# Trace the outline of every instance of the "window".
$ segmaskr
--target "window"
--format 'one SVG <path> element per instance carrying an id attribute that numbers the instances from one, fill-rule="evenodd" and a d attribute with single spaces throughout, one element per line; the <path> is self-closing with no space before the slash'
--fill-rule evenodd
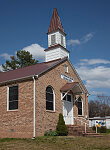
<path id="1" fill-rule="evenodd" d="M 54 95 L 53 88 L 49 86 L 46 88 L 46 110 L 54 110 Z"/>
<path id="2" fill-rule="evenodd" d="M 63 39 L 63 35 L 61 35 L 61 43 L 62 47 L 64 44 Z"/>
<path id="3" fill-rule="evenodd" d="M 66 65 L 64 66 L 65 72 L 68 72 L 68 65 Z"/>
<path id="4" fill-rule="evenodd" d="M 66 94 L 66 96 L 64 92 L 63 94 L 62 92 L 62 97 L 65 95 L 65 96 L 63 99 L 65 101 L 71 102 L 72 100 L 72 96 L 70 94 Z"/>
<path id="5" fill-rule="evenodd" d="M 18 109 L 18 86 L 11 86 L 13 87 L 9 87 L 9 93 L 8 106 L 8 110 L 13 110 Z"/>
<path id="6" fill-rule="evenodd" d="M 51 35 L 51 45 L 55 45 L 56 41 L 56 35 L 54 34 L 55 35 Z"/>
<path id="7" fill-rule="evenodd" d="M 80 96 L 78 99 L 78 115 L 82 115 L 82 101 Z"/>

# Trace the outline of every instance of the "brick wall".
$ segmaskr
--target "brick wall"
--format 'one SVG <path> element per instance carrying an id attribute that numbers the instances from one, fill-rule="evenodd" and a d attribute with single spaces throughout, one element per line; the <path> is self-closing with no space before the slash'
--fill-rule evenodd
<path id="1" fill-rule="evenodd" d="M 38 80 L 36 80 L 36 134 L 37 136 L 41 135 L 45 135 L 44 134 L 45 131 L 49 131 L 50 129 L 54 130 L 56 129 L 56 125 L 58 121 L 58 119 L 59 113 L 63 113 L 63 108 L 61 98 L 61 94 L 60 90 L 62 86 L 64 86 L 67 82 L 66 80 L 62 79 L 61 78 L 61 73 L 63 73 L 71 77 L 73 77 L 75 82 L 79 82 L 79 81 L 75 73 L 68 62 L 69 61 L 66 61 L 50 71 L 38 78 Z M 46 88 L 49 84 L 50 85 L 53 87 L 55 95 L 55 112 L 50 111 L 46 111 Z M 73 115 L 74 117 L 78 117 L 78 113 L 77 106 L 75 105 L 73 105 Z M 85 115 L 85 110 L 84 112 L 85 106 L 85 95 L 82 95 L 83 105 L 83 118 Z M 65 73 L 64 67 L 67 63 L 69 72 L 67 73 Z M 82 88 L 84 90 L 81 84 L 80 82 L 80 85 Z M 88 99 L 87 101 L 87 108 L 88 106 Z M 82 117 L 81 115 L 80 118 Z"/>
<path id="2" fill-rule="evenodd" d="M 58 121 L 59 113 L 63 113 L 63 108 L 61 98 L 61 94 L 60 90 L 62 86 L 64 86 L 67 82 L 66 80 L 62 79 L 61 78 L 61 73 L 65 74 L 71 77 L 74 78 L 75 83 L 76 82 L 80 82 L 79 81 L 75 73 L 72 69 L 68 61 L 66 61 L 41 76 L 37 79 L 36 80 L 36 90 L 35 88 L 36 94 L 36 120 L 35 125 L 36 123 L 36 136 L 39 136 L 44 135 L 44 132 L 50 130 L 50 129 L 54 130 L 56 129 L 56 125 Z M 0 138 L 6 137 L 11 138 L 32 138 L 33 136 L 33 80 L 29 80 L 31 81 L 19 82 L 18 82 L 14 84 L 18 84 L 19 90 L 18 110 L 14 111 L 7 111 L 7 87 L 10 85 L 1 86 L 0 89 Z M 53 87 L 55 95 L 55 112 L 51 111 L 46 111 L 46 88 L 49 84 Z M 74 117 L 78 117 L 77 105 L 73 105 L 73 115 Z M 85 109 L 85 95 L 82 95 L 83 103 L 83 110 Z M 65 73 L 64 66 L 67 63 L 69 72 Z M 85 115 L 85 111 L 83 111 L 83 115 L 84 117 Z M 81 84 L 82 83 L 79 83 L 83 90 L 84 90 Z M 88 107 L 88 100 L 87 102 L 87 109 Z M 81 115 L 80 118 L 82 117 Z"/>
<path id="3" fill-rule="evenodd" d="M 18 84 L 19 91 L 18 106 L 18 110 L 8 111 L 7 110 L 7 87 L 11 85 L 9 85 L 0 87 L 0 138 L 6 137 L 11 138 L 32 138 L 33 134 L 33 87 L 33 81 L 26 81 L 28 82 L 16 83 L 14 84 Z"/>

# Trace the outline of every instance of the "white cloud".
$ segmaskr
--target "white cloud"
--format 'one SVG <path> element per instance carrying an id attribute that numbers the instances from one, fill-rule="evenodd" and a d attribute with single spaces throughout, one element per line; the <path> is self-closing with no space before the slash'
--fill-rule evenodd
<path id="1" fill-rule="evenodd" d="M 93 35 L 93 33 L 88 33 L 90 34 L 85 35 L 81 40 L 82 43 L 86 43 L 90 40 L 92 39 Z"/>
<path id="2" fill-rule="evenodd" d="M 75 46 L 87 43 L 87 42 L 93 38 L 94 34 L 95 33 L 89 33 L 87 34 L 80 39 L 71 39 L 67 41 L 67 45 L 71 46 Z"/>
<path id="3" fill-rule="evenodd" d="M 96 64 L 102 64 L 100 63 L 106 64 L 110 64 L 110 61 L 109 60 L 99 59 L 93 59 L 87 60 L 89 59 L 83 59 L 79 66 L 76 68 L 78 69 L 76 69 L 82 80 L 84 80 L 86 82 L 86 86 L 89 90 L 93 88 L 110 88 L 110 67 L 102 66 L 98 66 L 96 67 L 90 66 Z"/>
<path id="4" fill-rule="evenodd" d="M 44 49 L 46 49 L 42 47 L 38 44 L 33 44 L 29 46 L 23 48 L 23 50 L 29 51 L 33 56 L 34 58 L 40 60 L 38 59 L 43 60 L 45 59 L 45 54 Z"/>
<path id="5" fill-rule="evenodd" d="M 90 94 L 94 96 L 101 95 L 107 95 L 107 92 L 103 91 L 104 92 L 100 91 L 93 91 L 95 90 L 91 91 L 90 90 Z"/>
<path id="6" fill-rule="evenodd" d="M 74 46 L 79 45 L 81 44 L 79 40 L 75 40 L 71 39 L 72 40 L 68 40 L 67 44 L 70 45 Z"/>
<path id="7" fill-rule="evenodd" d="M 7 53 L 2 53 L 1 55 L 0 53 L 0 57 L 3 57 L 6 61 L 8 59 L 9 60 L 11 55 L 10 55 Z"/>
<path id="8" fill-rule="evenodd" d="M 102 64 L 110 64 L 110 61 L 109 60 L 101 59 L 81 59 L 80 62 L 81 62 L 80 65 L 89 65 Z"/>

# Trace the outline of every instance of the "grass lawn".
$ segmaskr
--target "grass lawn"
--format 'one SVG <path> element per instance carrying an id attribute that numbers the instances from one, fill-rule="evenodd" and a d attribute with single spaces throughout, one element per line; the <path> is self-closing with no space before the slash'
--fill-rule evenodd
<path id="1" fill-rule="evenodd" d="M 77 136 L 71 137 L 39 137 L 34 140 L 30 139 L 0 139 L 0 150 L 110 150 L 110 134 L 106 135 L 103 135 L 105 136 L 99 138 L 93 137 L 75 137 Z"/>

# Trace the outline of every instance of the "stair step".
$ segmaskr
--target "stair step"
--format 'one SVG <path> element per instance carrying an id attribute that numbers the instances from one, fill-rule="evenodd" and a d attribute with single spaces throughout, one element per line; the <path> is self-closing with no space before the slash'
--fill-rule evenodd
<path id="1" fill-rule="evenodd" d="M 72 136 L 70 135 L 79 136 L 89 136 L 98 137 L 102 137 L 102 135 L 98 133 L 94 133 L 96 132 L 94 131 L 88 127 L 86 129 L 86 135 L 84 131 L 85 131 L 85 127 L 83 126 L 69 125 L 67 125 L 68 131 L 69 132 L 68 135 Z"/>

